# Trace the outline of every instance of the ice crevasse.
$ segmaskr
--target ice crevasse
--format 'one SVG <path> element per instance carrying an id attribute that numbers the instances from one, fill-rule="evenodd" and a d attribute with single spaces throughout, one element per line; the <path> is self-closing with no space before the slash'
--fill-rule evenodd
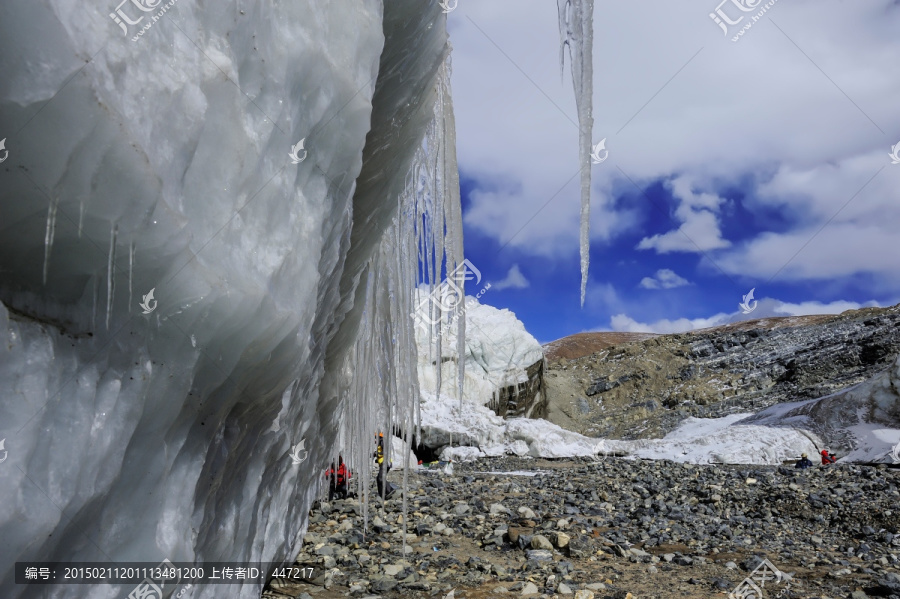
<path id="1" fill-rule="evenodd" d="M 259 561 L 290 562 L 296 554 L 325 464 L 340 450 L 354 468 L 368 459 L 374 429 L 412 422 L 417 402 L 415 342 L 409 317 L 416 283 L 436 281 L 463 259 L 445 20 L 440 4 L 411 0 L 330 0 L 326 2 L 168 2 L 165 12 L 140 12 L 154 2 L 72 4 L 67 0 L 11 0 L 0 9 L 0 135 L 8 152 L 0 166 L 0 432 L 6 454 L 0 473 L 0 597 L 123 597 L 130 589 L 115 585 L 15 586 L 15 561 L 172 562 Z M 229 597 L 259 597 L 260 582 L 229 585 Z M 221 587 L 193 587 L 192 597 L 220 597 Z M 431 273 L 417 272 L 428 261 Z"/>

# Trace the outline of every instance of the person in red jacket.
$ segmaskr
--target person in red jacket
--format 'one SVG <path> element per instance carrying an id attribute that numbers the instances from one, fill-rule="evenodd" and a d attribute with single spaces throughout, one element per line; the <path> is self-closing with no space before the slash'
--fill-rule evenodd
<path id="1" fill-rule="evenodd" d="M 329 478 L 329 493 L 328 500 L 332 501 L 335 495 L 337 495 L 344 500 L 348 497 L 348 481 L 352 474 L 343 462 L 342 456 L 339 456 L 339 461 L 336 469 L 334 461 L 324 475 Z"/>
<path id="2" fill-rule="evenodd" d="M 339 462 L 336 474 L 336 492 L 345 500 L 348 496 L 349 479 L 352 475 L 351 473 L 344 463 L 342 456 L 339 456 Z"/>
<path id="3" fill-rule="evenodd" d="M 835 455 L 828 452 L 826 448 L 821 451 L 821 457 L 822 465 L 826 465 L 831 464 L 836 462 Z"/>

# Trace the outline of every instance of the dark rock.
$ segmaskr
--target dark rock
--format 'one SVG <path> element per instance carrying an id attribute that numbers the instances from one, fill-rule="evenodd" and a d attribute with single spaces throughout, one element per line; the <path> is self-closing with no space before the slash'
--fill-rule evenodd
<path id="1" fill-rule="evenodd" d="M 371 586 L 372 590 L 376 591 L 381 593 L 389 591 L 397 587 L 399 583 L 395 580 L 386 577 L 384 578 L 379 578 L 371 582 Z"/>

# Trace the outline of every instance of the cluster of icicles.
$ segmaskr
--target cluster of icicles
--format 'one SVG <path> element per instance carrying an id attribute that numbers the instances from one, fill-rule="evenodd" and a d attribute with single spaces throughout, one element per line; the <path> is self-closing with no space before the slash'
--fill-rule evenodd
<path id="1" fill-rule="evenodd" d="M 115 295 L 115 271 L 117 267 L 118 227 L 117 223 L 111 223 L 110 240 L 107 258 L 107 265 L 106 282 L 107 286 L 105 326 L 108 331 Z M 46 223 L 42 277 L 44 286 L 46 285 L 55 235 L 59 198 L 55 197 L 49 204 Z M 135 250 L 135 245 L 132 241 L 129 247 L 129 264 L 128 279 L 129 283 L 128 296 L 128 309 L 131 313 L 133 290 L 133 273 Z M 91 325 L 91 329 L 95 329 L 99 296 L 99 277 L 94 276 L 93 281 L 93 301 Z M 77 233 L 80 240 L 82 236 L 85 207 L 83 200 L 79 207 L 79 216 Z"/>
<path id="2" fill-rule="evenodd" d="M 448 326 L 456 326 L 457 383 L 456 392 L 462 409 L 465 351 L 465 302 L 460 300 L 454 313 L 441 313 L 437 302 L 427 302 L 427 308 L 414 305 L 416 287 L 427 286 L 430 296 L 439 292 L 443 275 L 455 272 L 463 262 L 463 235 L 453 107 L 450 89 L 450 61 L 449 54 L 437 78 L 434 116 L 408 174 L 405 190 L 398 199 L 398 213 L 370 262 L 365 283 L 365 309 L 355 346 L 346 359 L 341 393 L 342 425 L 335 453 L 343 454 L 355 476 L 363 508 L 364 530 L 368 528 L 368 495 L 372 474 L 370 466 L 378 432 L 384 432 L 385 459 L 390 459 L 395 433 L 403 439 L 403 556 L 406 552 L 408 469 L 405 461 L 415 439 L 421 439 L 415 326 L 428 326 L 429 363 L 435 367 L 436 395 L 441 391 L 442 335 Z M 581 165 L 581 302 L 583 306 L 589 265 L 590 161 L 592 124 L 592 30 L 593 0 L 558 0 L 562 69 L 565 47 L 569 47 L 579 124 L 579 158 Z M 421 308 L 430 310 L 429 324 L 416 323 L 412 315 Z M 454 280 L 463 289 L 464 279 Z"/>
<path id="3" fill-rule="evenodd" d="M 334 453 L 343 455 L 354 475 L 363 507 L 364 527 L 368 526 L 368 495 L 372 474 L 370 465 L 378 433 L 384 432 L 385 459 L 389 461 L 395 434 L 404 439 L 403 460 L 420 434 L 419 388 L 415 326 L 428 327 L 430 362 L 434 365 L 437 381 L 436 395 L 441 386 L 441 348 L 446 345 L 442 337 L 450 325 L 456 327 L 457 355 L 465 356 L 465 302 L 458 302 L 458 310 L 443 312 L 437 303 L 427 301 L 431 324 L 417 324 L 414 315 L 421 307 L 416 305 L 415 289 L 421 285 L 431 293 L 440 293 L 441 282 L 446 273 L 454 273 L 463 262 L 463 233 L 453 111 L 450 90 L 450 60 L 448 55 L 437 77 L 435 88 L 434 115 L 412 163 L 403 192 L 398 199 L 397 213 L 365 271 L 365 307 L 356 343 L 345 360 L 340 395 L 341 427 Z M 406 550 L 408 469 L 403 462 L 404 555 Z M 465 360 L 459 359 L 456 393 L 461 403 Z"/>

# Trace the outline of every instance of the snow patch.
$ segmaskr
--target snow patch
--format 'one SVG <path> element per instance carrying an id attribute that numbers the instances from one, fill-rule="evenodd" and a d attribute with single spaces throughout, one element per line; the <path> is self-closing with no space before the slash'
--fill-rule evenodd
<path id="1" fill-rule="evenodd" d="M 724 464 L 761 464 L 780 465 L 785 461 L 799 458 L 801 453 L 816 454 L 821 441 L 812 434 L 785 427 L 773 427 L 735 424 L 752 414 L 734 414 L 719 418 L 709 419 L 689 418 L 662 439 L 626 441 L 606 441 L 607 446 L 613 450 L 627 453 L 638 458 L 701 464 L 717 463 Z"/>

